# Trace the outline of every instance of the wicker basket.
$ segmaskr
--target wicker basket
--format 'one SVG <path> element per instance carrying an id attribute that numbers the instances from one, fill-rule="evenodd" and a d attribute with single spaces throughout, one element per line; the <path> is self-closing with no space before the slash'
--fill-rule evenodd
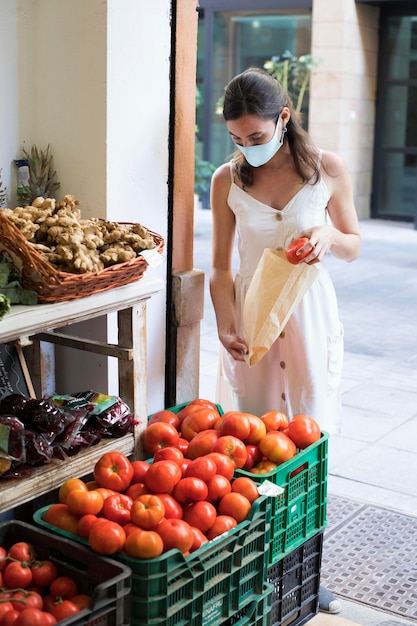
<path id="1" fill-rule="evenodd" d="M 76 274 L 59 271 L 44 259 L 28 242 L 19 230 L 0 209 L 0 252 L 4 251 L 10 256 L 13 263 L 21 273 L 22 286 L 26 289 L 36 292 L 40 303 L 54 303 L 76 299 L 131 283 L 141 278 L 148 266 L 147 261 L 141 256 L 129 261 L 113 265 L 95 273 Z M 152 231 L 148 231 L 153 238 L 156 246 L 156 250 L 161 253 L 164 247 L 164 241 L 162 237 Z"/>

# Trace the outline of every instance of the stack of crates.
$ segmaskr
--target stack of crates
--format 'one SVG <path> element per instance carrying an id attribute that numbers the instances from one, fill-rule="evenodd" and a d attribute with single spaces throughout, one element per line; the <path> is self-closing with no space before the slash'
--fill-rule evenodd
<path id="1" fill-rule="evenodd" d="M 327 473 L 328 434 L 322 431 L 320 439 L 274 470 L 265 474 L 255 474 L 242 470 L 235 471 L 235 476 L 248 476 L 259 484 L 267 480 L 281 488 L 281 494 L 267 498 L 271 509 L 271 538 L 269 550 L 267 580 L 273 585 L 271 617 L 271 626 L 290 625 L 299 626 L 313 617 L 318 611 L 318 600 L 324 527 L 326 523 L 327 503 Z"/>
<path id="2" fill-rule="evenodd" d="M 273 585 L 266 582 L 267 576 L 270 530 L 269 516 L 270 510 L 267 497 L 261 496 L 253 504 L 248 518 L 226 533 L 203 545 L 196 551 L 185 557 L 179 550 L 171 550 L 154 559 L 136 559 L 121 553 L 114 554 L 111 558 L 124 564 L 131 573 L 130 614 L 130 626 L 218 626 L 226 624 L 244 626 L 270 626 L 270 619 Z M 42 517 L 48 507 L 44 507 L 35 512 L 34 519 L 37 524 L 47 530 L 88 546 L 87 541 L 45 522 Z"/>

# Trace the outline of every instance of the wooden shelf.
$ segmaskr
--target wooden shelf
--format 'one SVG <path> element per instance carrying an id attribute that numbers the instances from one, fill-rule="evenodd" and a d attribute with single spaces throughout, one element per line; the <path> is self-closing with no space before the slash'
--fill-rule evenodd
<path id="1" fill-rule="evenodd" d="M 118 359 L 119 379 L 119 395 L 127 403 L 134 415 L 137 423 L 133 434 L 117 439 L 104 439 L 98 444 L 64 461 L 56 461 L 35 469 L 30 477 L 15 479 L 0 479 L 0 514 L 45 494 L 58 487 L 69 477 L 87 475 L 92 472 L 95 464 L 104 452 L 115 449 L 135 458 L 141 458 L 143 453 L 139 437 L 146 426 L 148 413 L 147 404 L 146 302 L 154 294 L 161 290 L 164 284 L 161 279 L 143 277 L 138 282 L 76 300 L 53 304 L 41 304 L 34 306 L 12 306 L 11 312 L 0 321 L 0 343 L 8 343 L 18 340 L 50 341 L 57 344 L 70 345 L 79 349 L 114 356 Z M 108 314 L 117 311 L 118 325 L 118 343 L 114 345 L 71 336 L 50 332 L 59 328 Z"/>

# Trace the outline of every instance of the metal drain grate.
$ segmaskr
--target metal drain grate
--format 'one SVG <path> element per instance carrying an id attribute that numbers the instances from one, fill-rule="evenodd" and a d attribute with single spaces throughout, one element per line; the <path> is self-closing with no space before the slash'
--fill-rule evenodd
<path id="1" fill-rule="evenodd" d="M 344 499 L 330 496 L 328 502 L 328 514 L 329 524 L 325 532 L 321 573 L 321 582 L 330 590 L 339 596 L 371 606 L 417 622 L 417 518 L 400 514 L 389 510 Z"/>

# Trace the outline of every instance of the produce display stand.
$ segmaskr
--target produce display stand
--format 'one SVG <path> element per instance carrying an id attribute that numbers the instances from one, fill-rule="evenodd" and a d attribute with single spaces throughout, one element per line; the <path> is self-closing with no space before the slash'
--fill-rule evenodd
<path id="1" fill-rule="evenodd" d="M 145 277 L 136 282 L 75 300 L 50 304 L 40 304 L 33 306 L 14 305 L 9 313 L 0 322 L 0 344 L 19 342 L 23 345 L 33 342 L 46 341 L 86 351 L 118 358 L 119 395 L 128 404 L 138 423 L 133 434 L 119 439 L 103 440 L 97 445 L 70 458 L 72 476 L 80 476 L 88 474 L 95 463 L 106 451 L 113 449 L 117 440 L 117 449 L 126 454 L 141 458 L 140 435 L 147 423 L 147 385 L 146 306 L 147 300 L 164 287 L 161 278 Z M 45 494 L 57 487 L 68 477 L 68 463 L 64 461 L 55 461 L 45 466 L 35 469 L 30 477 L 19 479 L 0 479 L 0 514 Z M 56 329 L 103 316 L 117 312 L 118 330 L 118 344 L 112 344 L 56 333 Z M 46 359 L 42 359 L 42 350 L 39 350 L 38 369 L 42 388 L 44 379 L 54 374 L 48 370 Z"/>

